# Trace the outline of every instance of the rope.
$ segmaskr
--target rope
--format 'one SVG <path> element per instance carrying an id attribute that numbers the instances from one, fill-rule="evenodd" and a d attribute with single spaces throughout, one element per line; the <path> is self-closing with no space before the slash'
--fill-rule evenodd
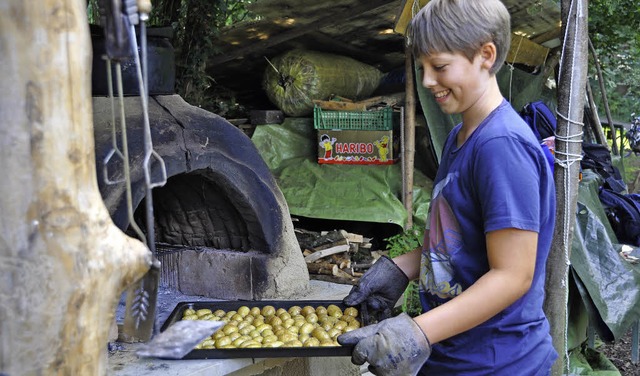
<path id="1" fill-rule="evenodd" d="M 508 65 L 510 70 L 509 85 L 509 101 L 511 104 L 512 100 L 512 85 L 513 73 L 515 69 L 515 68 L 514 64 L 517 59 L 518 54 L 522 43 L 522 37 L 520 40 L 513 59 L 513 61 L 514 62 L 506 64 Z"/>
<path id="2" fill-rule="evenodd" d="M 563 218 L 563 239 L 565 262 L 565 269 L 563 278 L 561 282 L 562 287 L 565 293 L 565 307 L 568 307 L 569 296 L 568 289 L 568 273 L 570 264 L 570 257 L 569 230 L 571 227 L 573 217 L 566 215 Z M 582 159 L 582 155 L 573 154 L 566 152 L 559 152 L 556 148 L 556 155 L 560 155 L 566 157 L 562 160 L 556 159 L 557 164 L 563 169 L 565 189 L 565 207 L 569 207 L 572 195 L 569 172 L 571 165 Z M 582 4 L 579 0 L 576 8 L 575 0 L 572 0 L 570 4 L 569 16 L 565 30 L 564 41 L 568 40 L 567 36 L 572 22 L 577 22 L 584 16 Z M 568 135 L 569 127 L 567 127 L 567 134 L 563 136 L 556 134 L 556 138 L 561 141 L 569 143 L 573 143 L 582 142 L 583 131 L 573 135 Z M 565 325 L 564 336 L 564 351 L 565 363 L 568 369 L 570 369 L 569 363 L 568 336 L 568 329 Z M 583 123 L 571 120 L 568 116 L 558 113 L 559 117 L 571 124 L 584 126 Z M 563 43 L 560 66 L 563 66 L 566 50 L 566 43 Z M 568 114 L 572 114 L 572 109 L 575 105 L 572 101 L 572 97 L 569 95 Z M 577 55 L 573 54 L 571 64 L 572 67 L 576 66 Z M 578 29 L 577 25 L 574 30 L 574 40 L 578 40 Z M 568 309 L 565 310 L 565 323 L 569 322 Z M 571 75 L 571 81 L 569 87 L 573 87 L 574 75 Z M 571 17 L 576 10 L 576 21 Z M 561 69 L 558 80 L 562 80 L 562 71 Z"/>

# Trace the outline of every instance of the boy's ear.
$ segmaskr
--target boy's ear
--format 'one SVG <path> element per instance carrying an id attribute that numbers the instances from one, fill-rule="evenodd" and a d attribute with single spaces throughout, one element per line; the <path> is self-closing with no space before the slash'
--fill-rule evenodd
<path id="1" fill-rule="evenodd" d="M 487 42 L 481 46 L 480 51 L 480 55 L 482 59 L 482 65 L 489 69 L 492 67 L 496 60 L 497 54 L 496 45 L 492 42 Z"/>

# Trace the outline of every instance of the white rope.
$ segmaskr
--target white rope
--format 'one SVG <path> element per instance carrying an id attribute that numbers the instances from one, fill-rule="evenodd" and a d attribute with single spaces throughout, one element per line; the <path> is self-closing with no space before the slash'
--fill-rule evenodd
<path id="1" fill-rule="evenodd" d="M 517 48 L 512 63 L 506 63 L 509 67 L 510 71 L 509 86 L 509 102 L 512 102 L 512 87 L 513 73 L 515 69 L 514 65 L 517 60 L 517 58 L 522 42 L 523 37 L 521 37 Z"/>
<path id="2" fill-rule="evenodd" d="M 581 160 L 583 156 L 566 152 L 561 152 L 556 149 L 555 154 L 566 157 L 562 160 L 556 159 L 557 164 L 563 168 L 565 188 L 565 207 L 569 207 L 572 195 L 569 171 L 572 164 Z M 565 215 L 563 218 L 563 226 L 565 265 L 565 270 L 563 279 L 561 283 L 565 293 L 565 307 L 568 307 L 569 298 L 568 287 L 568 280 L 570 261 L 569 229 L 571 228 L 572 220 L 571 216 Z M 556 139 L 564 142 L 571 143 L 581 142 L 584 131 L 577 134 L 569 135 L 569 127 L 567 127 L 567 134 L 563 136 L 556 134 Z M 567 369 L 570 369 L 569 361 L 568 340 L 568 327 L 565 326 L 564 337 L 564 355 Z M 565 30 L 564 41 L 566 41 L 572 20 L 571 16 L 575 7 L 575 0 L 572 0 L 570 4 L 569 16 Z M 583 123 L 571 120 L 568 116 L 557 113 L 559 117 L 571 124 L 584 126 Z M 583 18 L 583 11 L 582 3 L 578 1 L 576 16 L 577 21 Z M 565 55 L 567 44 L 563 43 L 560 65 L 562 68 Z M 568 113 L 571 114 L 574 106 L 572 102 L 572 96 L 569 96 Z M 575 68 L 577 56 L 574 52 L 571 66 Z M 579 28 L 576 25 L 575 29 L 574 40 L 578 40 L 578 32 Z M 565 323 L 569 322 L 569 313 L 567 308 L 565 312 Z M 572 75 L 569 87 L 572 88 L 573 84 L 574 75 Z M 562 69 L 559 75 L 559 82 L 562 78 Z"/>

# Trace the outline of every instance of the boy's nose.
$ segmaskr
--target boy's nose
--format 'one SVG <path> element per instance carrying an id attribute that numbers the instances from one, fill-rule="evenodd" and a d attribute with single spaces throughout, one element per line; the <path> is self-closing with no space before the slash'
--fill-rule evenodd
<path id="1" fill-rule="evenodd" d="M 436 82 L 434 78 L 433 72 L 431 72 L 429 68 L 423 67 L 423 72 L 422 83 L 423 87 L 428 88 L 430 88 L 436 85 Z"/>

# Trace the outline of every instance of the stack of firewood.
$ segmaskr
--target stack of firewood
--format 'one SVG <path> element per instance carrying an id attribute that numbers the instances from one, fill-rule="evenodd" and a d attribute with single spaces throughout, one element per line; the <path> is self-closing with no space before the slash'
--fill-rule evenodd
<path id="1" fill-rule="evenodd" d="M 316 232 L 300 229 L 295 230 L 311 279 L 347 284 L 356 284 L 359 278 L 373 263 L 383 253 L 372 249 L 371 239 L 359 234 L 350 233 L 344 230 L 339 230 Z"/>

